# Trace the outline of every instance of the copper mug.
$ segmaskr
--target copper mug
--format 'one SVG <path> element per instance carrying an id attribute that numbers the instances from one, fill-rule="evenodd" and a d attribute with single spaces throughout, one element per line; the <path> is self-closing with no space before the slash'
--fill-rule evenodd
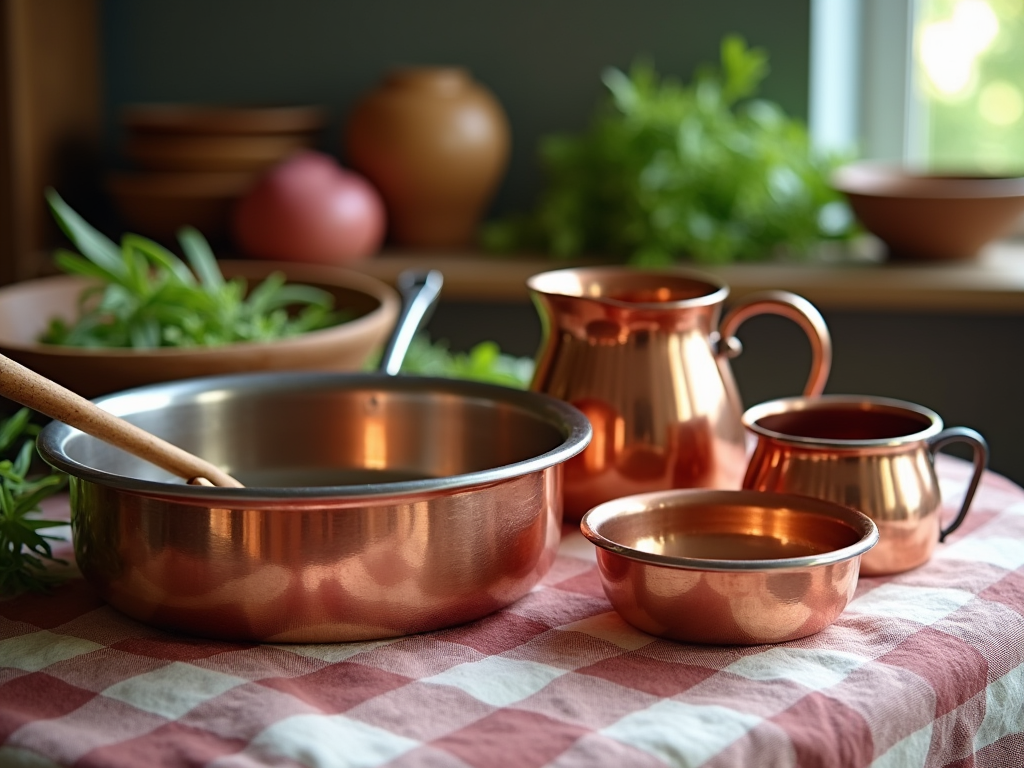
<path id="1" fill-rule="evenodd" d="M 541 318 L 543 336 L 531 388 L 573 404 L 588 416 L 595 434 L 589 447 L 564 465 L 564 508 L 567 519 L 579 520 L 586 511 L 600 503 L 627 495 L 677 488 L 739 489 L 746 461 L 745 435 L 741 422 L 742 404 L 727 360 L 742 349 L 734 334 L 739 325 L 754 314 L 773 313 L 792 319 L 804 329 L 811 341 L 813 360 L 805 395 L 821 393 L 831 366 L 831 341 L 823 318 L 809 302 L 794 294 L 775 290 L 752 295 L 738 302 L 719 324 L 729 288 L 713 278 L 686 271 L 644 271 L 621 267 L 593 267 L 546 272 L 532 276 L 527 283 Z"/>
<path id="2" fill-rule="evenodd" d="M 747 489 L 812 496 L 858 509 L 873 519 L 879 530 L 879 544 L 863 557 L 861 569 L 866 576 L 899 573 L 923 564 L 930 558 L 936 545 L 962 525 L 989 457 L 985 440 L 977 431 L 964 427 L 943 428 L 943 421 L 934 411 L 913 403 L 877 397 L 828 395 L 817 398 L 792 398 L 775 400 L 752 407 L 743 414 L 743 424 L 757 439 L 742 485 Z M 969 444 L 973 450 L 974 473 L 956 517 L 944 527 L 940 516 L 941 496 L 934 465 L 934 454 L 955 441 Z"/>

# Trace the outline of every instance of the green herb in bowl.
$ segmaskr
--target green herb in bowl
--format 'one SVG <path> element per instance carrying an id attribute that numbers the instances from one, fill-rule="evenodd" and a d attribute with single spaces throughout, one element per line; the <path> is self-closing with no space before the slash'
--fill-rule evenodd
<path id="1" fill-rule="evenodd" d="M 188 264 L 154 241 L 136 234 L 125 234 L 118 245 L 87 223 L 54 190 L 48 190 L 47 199 L 54 218 L 81 253 L 60 249 L 56 255 L 57 264 L 64 272 L 96 280 L 97 286 L 87 289 L 80 298 L 78 319 L 72 325 L 55 318 L 39 341 L 48 344 L 93 348 L 153 349 L 167 347 L 211 347 L 240 342 L 277 340 L 337 324 L 345 319 L 345 314 L 333 310 L 333 296 L 320 288 L 286 283 L 283 273 L 273 273 L 249 292 L 243 278 L 225 279 L 206 240 L 195 228 L 182 228 L 178 237 Z"/>

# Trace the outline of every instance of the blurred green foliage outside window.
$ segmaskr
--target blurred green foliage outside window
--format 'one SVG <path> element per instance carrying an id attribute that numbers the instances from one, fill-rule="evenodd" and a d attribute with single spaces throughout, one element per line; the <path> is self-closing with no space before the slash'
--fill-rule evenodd
<path id="1" fill-rule="evenodd" d="M 1024 0 L 918 0 L 914 63 L 916 80 L 924 111 L 925 159 L 932 170 L 962 171 L 973 169 L 981 172 L 1001 174 L 1024 174 Z"/>

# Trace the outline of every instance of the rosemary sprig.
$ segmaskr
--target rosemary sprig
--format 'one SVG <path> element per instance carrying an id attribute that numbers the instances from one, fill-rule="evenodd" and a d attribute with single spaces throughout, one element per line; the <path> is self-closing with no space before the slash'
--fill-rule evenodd
<path id="1" fill-rule="evenodd" d="M 47 570 L 46 561 L 65 563 L 53 555 L 50 541 L 58 538 L 39 532 L 44 529 L 65 524 L 63 521 L 45 520 L 34 516 L 39 513 L 42 500 L 61 490 L 67 480 L 63 474 L 52 471 L 43 475 L 30 477 L 32 461 L 35 455 L 35 438 L 39 427 L 30 423 L 32 412 L 26 407 L 0 423 L 0 455 L 13 456 L 0 460 L 0 595 L 12 594 L 24 591 L 45 591 L 62 579 Z"/>

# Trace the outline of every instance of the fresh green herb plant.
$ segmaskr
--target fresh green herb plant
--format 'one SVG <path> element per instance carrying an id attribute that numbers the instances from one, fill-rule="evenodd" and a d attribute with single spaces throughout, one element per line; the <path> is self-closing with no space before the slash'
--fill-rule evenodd
<path id="1" fill-rule="evenodd" d="M 767 54 L 732 35 L 721 43 L 721 68 L 703 68 L 687 86 L 669 78 L 661 79 L 649 63 L 637 63 L 628 74 L 612 67 L 602 77 L 610 95 L 586 133 L 545 138 L 539 147 L 547 185 L 534 212 L 501 220 L 483 228 L 483 244 L 491 250 L 541 250 L 561 258 L 584 254 L 607 254 L 639 264 L 662 265 L 680 258 L 710 263 L 771 258 L 781 250 L 798 255 L 823 240 L 847 238 L 853 232 L 853 218 L 842 197 L 831 188 L 827 177 L 841 159 L 812 153 L 806 127 L 771 101 L 752 98 L 768 71 Z"/>
<path id="2" fill-rule="evenodd" d="M 61 521 L 46 520 L 38 517 L 42 500 L 61 490 L 65 484 L 65 475 L 53 471 L 30 478 L 32 461 L 35 455 L 35 437 L 39 428 L 30 423 L 31 411 L 23 408 L 0 424 L 0 455 L 6 456 L 0 460 L 0 595 L 29 591 L 45 591 L 61 578 L 48 571 L 46 561 L 64 563 L 53 556 L 50 541 L 56 538 L 40 532 L 44 529 L 66 524 Z"/>
<path id="3" fill-rule="evenodd" d="M 59 249 L 55 262 L 65 272 L 94 279 L 98 284 L 82 293 L 78 320 L 70 325 L 56 318 L 39 341 L 43 343 L 85 347 L 124 347 L 140 349 L 211 346 L 250 341 L 271 341 L 342 322 L 344 314 L 332 310 L 333 296 L 313 286 L 287 284 L 281 272 L 270 275 L 250 292 L 241 277 L 226 281 L 206 240 L 194 227 L 182 228 L 178 238 L 189 265 L 158 243 L 136 234 L 124 234 L 119 246 L 86 222 L 54 190 L 47 190 L 47 200 L 56 221 L 81 253 Z"/>
<path id="4" fill-rule="evenodd" d="M 447 341 L 443 340 L 432 341 L 425 332 L 414 337 L 401 368 L 401 373 L 418 375 L 468 379 L 523 389 L 528 386 L 533 372 L 534 364 L 531 358 L 514 356 L 502 352 L 499 345 L 493 341 L 484 341 L 477 344 L 467 352 L 452 352 Z M 377 366 L 377 359 L 367 362 L 367 369 L 372 370 Z"/>
<path id="5" fill-rule="evenodd" d="M 484 341 L 477 344 L 467 352 L 451 352 L 444 340 L 432 342 L 426 335 L 418 335 L 413 341 L 402 367 L 404 373 L 467 379 L 505 385 L 516 388 L 525 388 L 529 383 L 533 368 L 533 361 L 528 358 L 520 358 L 502 353 L 498 344 L 492 341 Z"/>

